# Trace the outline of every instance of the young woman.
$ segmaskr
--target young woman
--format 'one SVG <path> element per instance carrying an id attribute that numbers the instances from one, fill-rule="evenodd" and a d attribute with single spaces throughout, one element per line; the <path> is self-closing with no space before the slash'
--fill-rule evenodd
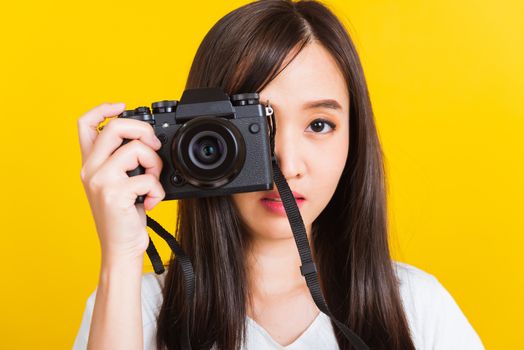
<path id="1" fill-rule="evenodd" d="M 230 95 L 241 92 L 259 92 L 261 102 L 269 101 L 275 111 L 277 127 L 275 150 L 282 171 L 298 203 L 315 258 L 324 295 L 333 315 L 348 326 L 372 349 L 483 349 L 481 341 L 451 296 L 433 276 L 409 265 L 392 261 L 388 247 L 385 185 L 381 151 L 363 71 L 353 43 L 338 19 L 324 6 L 314 1 L 269 0 L 250 3 L 226 15 L 210 31 L 201 44 L 193 63 L 186 87 L 220 87 Z M 165 194 L 158 180 L 163 165 L 156 151 L 161 148 L 150 125 L 134 120 L 112 119 L 99 135 L 95 128 L 106 118 L 117 115 L 125 109 L 123 104 L 103 104 L 86 113 L 78 122 L 83 162 L 81 176 L 97 227 L 102 251 L 102 262 L 98 288 L 89 298 L 74 348 L 109 349 L 181 349 L 185 320 L 190 317 L 190 336 L 192 349 L 351 349 L 349 343 L 316 306 L 299 270 L 300 260 L 288 221 L 276 190 L 179 201 L 177 238 L 193 263 L 196 279 L 195 295 L 192 305 L 186 305 L 180 265 L 171 260 L 166 273 L 142 275 L 143 255 L 148 243 L 144 213 L 162 201 Z M 146 168 L 146 174 L 129 178 L 125 173 L 140 164 Z M 143 205 L 134 206 L 136 195 L 148 194 Z M 119 148 L 124 138 L 135 140 Z"/>

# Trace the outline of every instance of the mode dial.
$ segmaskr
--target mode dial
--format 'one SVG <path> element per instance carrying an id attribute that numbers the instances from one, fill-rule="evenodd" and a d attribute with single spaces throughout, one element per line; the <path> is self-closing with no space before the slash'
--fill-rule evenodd
<path id="1" fill-rule="evenodd" d="M 159 101 L 152 103 L 153 113 L 157 114 L 158 113 L 168 113 L 173 112 L 175 108 L 178 104 L 178 100 L 162 100 L 164 101 Z"/>
<path id="2" fill-rule="evenodd" d="M 234 106 L 241 106 L 258 104 L 259 102 L 259 94 L 257 93 L 243 93 L 241 94 L 236 94 L 232 96 L 231 97 L 231 101 Z"/>

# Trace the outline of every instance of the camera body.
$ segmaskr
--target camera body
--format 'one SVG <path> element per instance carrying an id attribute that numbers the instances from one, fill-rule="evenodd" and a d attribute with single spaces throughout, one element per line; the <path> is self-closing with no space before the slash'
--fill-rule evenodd
<path id="1" fill-rule="evenodd" d="M 237 94 L 230 97 L 219 88 L 186 89 L 180 100 L 165 100 L 152 103 L 151 108 L 144 106 L 122 112 L 118 117 L 140 120 L 151 124 L 156 135 L 162 143 L 161 149 L 157 151 L 163 163 L 160 181 L 166 194 L 164 200 L 227 195 L 235 193 L 268 190 L 273 188 L 271 153 L 266 108 L 259 103 L 258 93 L 249 93 Z M 130 176 L 145 174 L 144 168 L 140 166 L 127 174 Z M 144 196 L 139 196 L 136 202 L 143 202 Z"/>

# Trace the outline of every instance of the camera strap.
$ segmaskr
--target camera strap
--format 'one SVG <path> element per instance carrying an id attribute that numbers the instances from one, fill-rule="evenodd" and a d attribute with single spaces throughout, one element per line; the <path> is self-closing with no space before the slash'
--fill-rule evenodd
<path id="1" fill-rule="evenodd" d="M 147 225 L 163 239 L 164 239 L 171 249 L 174 254 L 177 261 L 181 266 L 184 278 L 184 288 L 186 296 L 186 302 L 191 306 L 193 298 L 195 282 L 194 271 L 190 260 L 181 247 L 175 237 L 166 230 L 157 222 L 146 214 L 147 220 Z M 149 238 L 149 244 L 146 250 L 156 274 L 162 274 L 165 270 L 164 266 L 156 248 L 150 237 Z M 185 334 L 182 338 L 183 345 L 183 349 L 191 350 L 190 340 L 189 319 L 189 314 L 185 320 Z"/>
<path id="2" fill-rule="evenodd" d="M 291 190 L 280 169 L 274 150 L 274 137 L 276 133 L 276 123 L 272 108 L 268 104 L 266 108 L 270 130 L 270 142 L 273 173 L 273 177 L 285 209 L 299 254 L 301 262 L 300 270 L 305 279 L 313 299 L 319 310 L 327 315 L 356 350 L 369 350 L 369 348 L 358 335 L 343 323 L 336 319 L 329 310 L 321 289 L 316 265 L 313 259 L 303 220 Z M 167 242 L 181 266 L 184 274 L 184 282 L 187 302 L 191 303 L 193 298 L 195 282 L 194 271 L 190 260 L 180 246 L 175 238 L 153 219 L 147 216 L 147 225 L 152 229 L 163 239 Z M 166 270 L 150 237 L 149 245 L 146 251 L 152 263 L 156 274 L 161 274 Z M 191 349 L 189 331 L 189 315 L 186 319 L 186 334 L 183 338 L 184 349 Z"/>
<path id="3" fill-rule="evenodd" d="M 273 159 L 273 165 L 274 179 L 284 206 L 289 221 L 291 225 L 294 237 L 298 250 L 301 262 L 300 270 L 305 279 L 311 295 L 319 310 L 329 316 L 332 321 L 356 350 L 369 350 L 369 347 L 364 343 L 362 339 L 343 323 L 339 321 L 333 316 L 328 307 L 321 290 L 316 265 L 313 260 L 304 224 L 294 197 L 275 159 Z"/>

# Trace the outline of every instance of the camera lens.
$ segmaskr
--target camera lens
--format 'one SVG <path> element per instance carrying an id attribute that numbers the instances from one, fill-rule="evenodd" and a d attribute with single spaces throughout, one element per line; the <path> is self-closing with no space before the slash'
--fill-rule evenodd
<path id="1" fill-rule="evenodd" d="M 216 117 L 197 117 L 182 125 L 175 135 L 172 145 L 173 162 L 187 182 L 197 187 L 206 188 L 217 188 L 231 182 L 242 169 L 245 161 L 246 151 L 244 139 L 241 133 L 233 123 L 224 118 Z"/>
<path id="2" fill-rule="evenodd" d="M 222 164 L 227 154 L 227 148 L 226 143 L 223 137 L 214 131 L 203 131 L 196 134 L 189 142 L 189 156 L 192 162 L 202 169 L 213 169 Z"/>

